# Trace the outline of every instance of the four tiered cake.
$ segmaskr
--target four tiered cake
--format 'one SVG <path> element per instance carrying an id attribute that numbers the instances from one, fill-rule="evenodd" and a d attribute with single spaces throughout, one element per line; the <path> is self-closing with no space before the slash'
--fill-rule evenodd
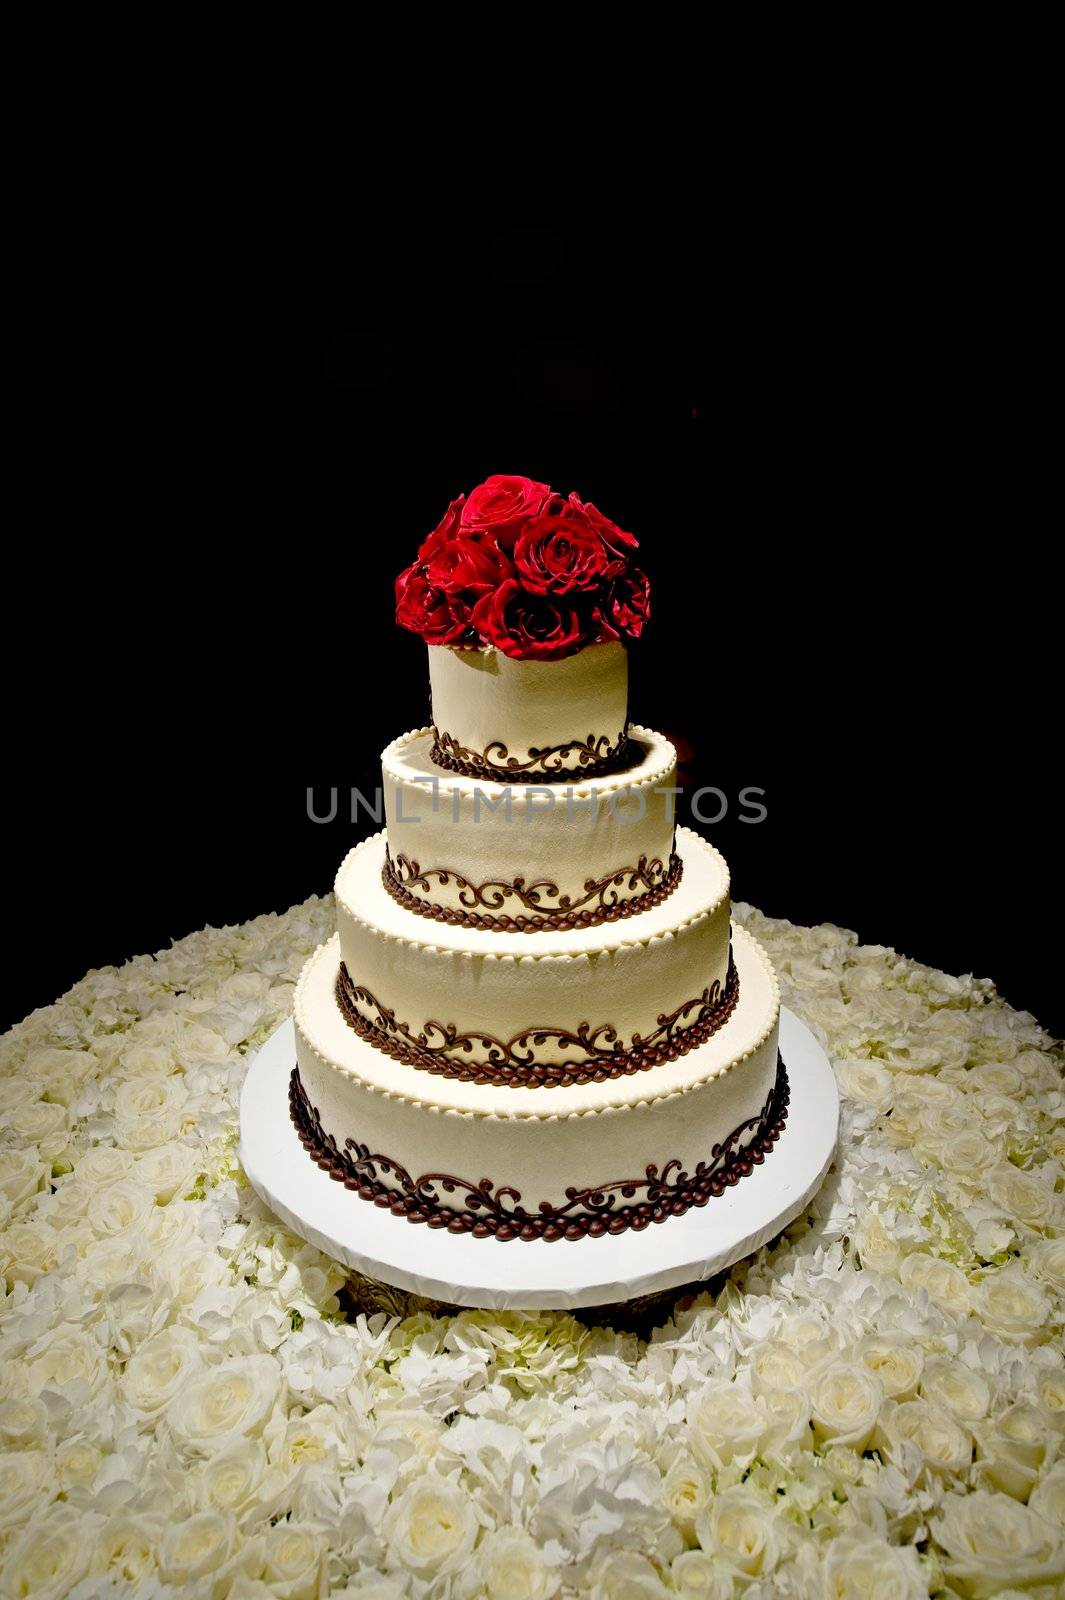
<path id="1" fill-rule="evenodd" d="M 336 879 L 337 934 L 308 961 L 295 996 L 297 1062 L 290 1085 L 291 1112 L 307 1152 L 349 1191 L 352 1206 L 368 1200 L 414 1222 L 497 1241 L 578 1239 L 645 1227 L 706 1203 L 764 1159 L 783 1126 L 789 1096 L 777 1045 L 779 998 L 771 966 L 755 939 L 730 923 L 729 876 L 723 857 L 695 833 L 674 825 L 677 756 L 666 738 L 627 722 L 627 647 L 648 614 L 646 581 L 631 562 L 635 541 L 592 507 L 526 479 L 494 478 L 453 505 L 398 583 L 399 620 L 428 640 L 433 724 L 395 740 L 382 754 L 386 830 L 351 850 Z"/>

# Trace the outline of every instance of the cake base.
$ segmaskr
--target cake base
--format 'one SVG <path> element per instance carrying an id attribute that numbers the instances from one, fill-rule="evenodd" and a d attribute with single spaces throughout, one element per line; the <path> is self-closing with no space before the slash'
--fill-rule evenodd
<path id="1" fill-rule="evenodd" d="M 288 1227 L 354 1272 L 427 1299 L 462 1307 L 568 1309 L 613 1304 L 705 1281 L 770 1240 L 803 1210 L 822 1183 L 835 1153 L 839 1115 L 838 1091 L 829 1059 L 809 1029 L 787 1010 L 781 1010 L 780 1047 L 790 1082 L 790 1105 L 785 1126 L 765 1162 L 710 1203 L 643 1231 L 554 1243 L 509 1244 L 411 1227 L 405 1219 L 364 1201 L 337 1184 L 307 1156 L 289 1114 L 289 1081 L 296 1057 L 292 1021 L 286 1022 L 251 1060 L 240 1098 L 241 1163 L 256 1192 Z"/>

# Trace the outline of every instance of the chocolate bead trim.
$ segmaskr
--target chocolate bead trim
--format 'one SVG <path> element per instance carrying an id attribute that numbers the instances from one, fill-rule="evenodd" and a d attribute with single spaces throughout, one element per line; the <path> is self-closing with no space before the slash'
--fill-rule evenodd
<path id="1" fill-rule="evenodd" d="M 790 1097 L 787 1069 L 778 1051 L 775 1082 L 760 1113 L 741 1124 L 689 1174 L 675 1157 L 661 1168 L 648 1164 L 642 1177 L 617 1180 L 586 1188 L 567 1187 L 565 1204 L 556 1207 L 543 1200 L 532 1214 L 521 1205 L 521 1192 L 509 1185 L 497 1185 L 487 1176 L 476 1183 L 449 1174 L 427 1173 L 415 1179 L 400 1163 L 348 1137 L 342 1147 L 322 1127 L 319 1112 L 310 1102 L 296 1066 L 290 1077 L 290 1114 L 304 1148 L 321 1169 L 360 1197 L 413 1223 L 483 1239 L 557 1242 L 640 1230 L 705 1205 L 761 1165 L 785 1127 Z M 739 1141 L 751 1133 L 749 1142 L 740 1148 Z"/>
<path id="2" fill-rule="evenodd" d="M 728 1021 L 740 995 L 738 975 L 731 952 L 724 990 L 718 980 L 670 1014 L 660 1014 L 655 1029 L 645 1038 L 636 1034 L 627 1046 L 611 1023 L 579 1024 L 576 1032 L 556 1027 L 527 1026 L 507 1040 L 476 1031 L 460 1032 L 456 1024 L 428 1020 L 417 1034 L 362 986 L 355 985 L 341 961 L 335 992 L 341 1015 L 358 1036 L 394 1059 L 441 1076 L 484 1085 L 519 1088 L 562 1087 L 631 1075 L 678 1058 L 706 1041 Z M 569 1061 L 538 1061 L 536 1051 L 546 1046 L 576 1052 Z M 469 1059 L 476 1050 L 484 1053 L 484 1060 Z M 358 1009 L 360 1003 L 373 1011 L 370 1017 Z"/>
<path id="3" fill-rule="evenodd" d="M 435 764 L 458 775 L 507 782 L 559 782 L 614 773 L 624 766 L 628 750 L 627 730 L 623 730 L 612 745 L 608 736 L 589 734 L 586 740 L 573 740 L 551 747 L 530 747 L 528 760 L 522 761 L 509 754 L 507 744 L 498 740 L 492 741 L 482 753 L 462 746 L 452 735 L 434 728 L 430 755 Z M 565 766 L 575 756 L 578 765 Z"/>
<path id="4" fill-rule="evenodd" d="M 407 910 L 441 923 L 507 932 L 529 932 L 585 928 L 633 916 L 666 900 L 680 881 L 684 867 L 678 854 L 672 854 L 667 869 L 659 858 L 641 857 L 635 866 L 620 868 L 599 880 L 585 880 L 583 897 L 575 900 L 548 879 L 527 883 L 523 877 L 508 882 L 493 879 L 477 886 L 452 869 L 422 867 L 402 853 L 393 858 L 387 849 L 381 879 L 391 898 Z M 420 889 L 427 895 L 447 885 L 457 890 L 459 907 L 440 905 L 413 892 Z M 531 914 L 510 914 L 499 909 L 513 897 Z M 624 888 L 630 897 L 617 898 Z M 544 903 L 555 899 L 555 910 Z M 598 898 L 598 905 L 587 905 Z"/>

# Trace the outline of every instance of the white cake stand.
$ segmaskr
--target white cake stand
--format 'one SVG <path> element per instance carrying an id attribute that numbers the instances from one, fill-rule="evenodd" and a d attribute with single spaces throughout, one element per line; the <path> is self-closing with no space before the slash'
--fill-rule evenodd
<path id="1" fill-rule="evenodd" d="M 503 1242 L 428 1230 L 367 1202 L 337 1184 L 305 1153 L 289 1117 L 288 1088 L 296 1054 L 292 1021 L 278 1029 L 251 1062 L 240 1097 L 241 1163 L 258 1194 L 289 1228 L 358 1274 L 425 1298 L 467 1307 L 575 1309 L 623 1302 L 705 1280 L 772 1239 L 803 1210 L 822 1183 L 835 1153 L 839 1116 L 838 1092 L 830 1061 L 810 1030 L 786 1008 L 781 1015 L 780 1046 L 789 1074 L 790 1104 L 785 1129 L 764 1164 L 704 1207 L 643 1230 L 574 1241 Z"/>

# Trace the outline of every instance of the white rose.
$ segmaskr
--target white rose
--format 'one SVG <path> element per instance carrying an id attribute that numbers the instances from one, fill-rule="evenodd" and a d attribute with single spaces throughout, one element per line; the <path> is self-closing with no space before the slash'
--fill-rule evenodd
<path id="1" fill-rule="evenodd" d="M 649 1559 L 634 1550 L 615 1550 L 598 1562 L 592 1572 L 588 1600 L 668 1600 L 668 1593 Z"/>
<path id="2" fill-rule="evenodd" d="M 1017 1097 L 1022 1087 L 1021 1074 L 1012 1062 L 986 1062 L 972 1068 L 968 1075 L 968 1081 L 973 1089 L 990 1091 L 1004 1096 Z"/>
<path id="3" fill-rule="evenodd" d="M 670 1518 L 688 1534 L 693 1533 L 695 1521 L 708 1504 L 710 1496 L 710 1482 L 703 1470 L 691 1457 L 681 1456 L 670 1467 L 663 1481 L 663 1501 Z"/>
<path id="4" fill-rule="evenodd" d="M 20 1074 L 13 1077 L 0 1077 L 0 1118 L 17 1109 L 37 1101 L 43 1092 L 44 1086 L 41 1080 Z"/>
<path id="5" fill-rule="evenodd" d="M 195 1377 L 170 1400 L 167 1411 L 170 1428 L 178 1442 L 199 1453 L 206 1454 L 230 1444 L 240 1436 L 258 1436 L 281 1393 L 281 1372 L 276 1360 L 264 1353 L 229 1359 Z"/>
<path id="6" fill-rule="evenodd" d="M 973 1096 L 973 1102 L 980 1115 L 984 1132 L 1006 1150 L 1023 1148 L 1033 1142 L 1033 1125 L 1030 1117 L 1015 1099 L 998 1094 L 982 1092 Z"/>
<path id="7" fill-rule="evenodd" d="M 186 1245 L 168 1251 L 164 1260 L 159 1264 L 158 1277 L 161 1284 L 165 1284 L 179 1307 L 189 1307 L 204 1290 L 232 1283 L 232 1275 L 225 1261 L 216 1249 L 206 1247 L 196 1238 Z M 166 1211 L 157 1207 L 164 1216 Z"/>
<path id="8" fill-rule="evenodd" d="M 823 1451 L 820 1457 L 821 1465 L 836 1482 L 849 1488 L 858 1485 L 862 1476 L 863 1458 L 854 1449 L 844 1445 L 833 1444 Z"/>
<path id="9" fill-rule="evenodd" d="M 150 1418 L 161 1412 L 204 1366 L 197 1338 L 190 1330 L 173 1325 L 148 1338 L 133 1354 L 126 1366 L 122 1382 L 125 1398 L 135 1410 Z"/>
<path id="10" fill-rule="evenodd" d="M 890 1545 L 870 1530 L 846 1531 L 831 1541 L 825 1557 L 824 1568 L 826 1600 L 927 1600 L 928 1586 L 914 1550 Z"/>
<path id="11" fill-rule="evenodd" d="M 19 1137 L 37 1144 L 66 1129 L 68 1124 L 68 1113 L 64 1106 L 52 1102 L 39 1101 L 18 1107 L 9 1113 L 6 1118 L 7 1126 Z"/>
<path id="12" fill-rule="evenodd" d="M 781 1330 L 781 1337 L 788 1347 L 796 1352 L 808 1370 L 838 1352 L 840 1345 L 839 1338 L 831 1323 L 814 1316 L 800 1316 L 790 1317 Z"/>
<path id="13" fill-rule="evenodd" d="M 769 1426 L 761 1447 L 762 1453 L 768 1455 L 799 1443 L 804 1444 L 809 1443 L 810 1403 L 803 1388 L 767 1390 L 764 1397 L 769 1419 Z"/>
<path id="14" fill-rule="evenodd" d="M 8 1548 L 0 1574 L 0 1592 L 6 1597 L 30 1597 L 34 1600 L 62 1600 L 86 1573 L 93 1546 L 92 1534 L 87 1535 L 81 1518 L 66 1505 L 57 1505 L 40 1517 L 33 1520 Z"/>
<path id="15" fill-rule="evenodd" d="M 1065 1425 L 1065 1369 L 1057 1369 L 1043 1373 L 1038 1380 L 1039 1403 Z"/>
<path id="16" fill-rule="evenodd" d="M 706 1388 L 692 1396 L 688 1401 L 687 1414 L 691 1447 L 697 1458 L 717 1470 L 733 1462 L 745 1465 L 755 1457 L 768 1424 L 768 1414 L 763 1400 L 734 1384 Z"/>
<path id="17" fill-rule="evenodd" d="M 1033 1491 L 1029 1501 L 1029 1507 L 1046 1521 L 1065 1531 L 1065 1461 L 1061 1461 L 1052 1468 Z"/>
<path id="18" fill-rule="evenodd" d="M 7 1400 L 0 1409 L 0 1447 L 21 1450 L 44 1447 L 49 1437 L 48 1410 L 44 1402 L 36 1398 L 17 1398 Z"/>
<path id="19" fill-rule="evenodd" d="M 35 1052 L 27 1058 L 26 1069 L 30 1075 L 40 1080 L 43 1092 L 48 1098 L 69 1106 L 76 1100 L 83 1084 L 99 1071 L 99 1063 L 96 1057 L 88 1052 L 49 1048 Z"/>
<path id="20" fill-rule="evenodd" d="M 470 1497 L 454 1482 L 430 1472 L 418 1478 L 389 1507 L 384 1520 L 383 1530 L 396 1566 L 408 1568 L 424 1579 L 460 1568 L 472 1550 L 478 1529 L 477 1517 Z"/>
<path id="21" fill-rule="evenodd" d="M 134 1586 L 149 1577 L 155 1570 L 155 1529 L 146 1519 L 127 1515 L 119 1515 L 108 1520 L 98 1535 L 90 1558 L 90 1571 L 97 1576 L 106 1576 L 113 1581 Z"/>
<path id="22" fill-rule="evenodd" d="M 133 1159 L 129 1152 L 116 1146 L 98 1145 L 90 1148 L 77 1158 L 74 1168 L 76 1179 L 81 1183 L 94 1189 L 101 1188 L 121 1180 L 129 1174 L 133 1165 Z"/>
<path id="23" fill-rule="evenodd" d="M 89 1213 L 90 1225 L 98 1238 L 112 1238 L 134 1230 L 143 1231 L 149 1211 L 154 1203 L 152 1195 L 132 1180 L 120 1180 L 101 1189 L 93 1203 Z"/>
<path id="24" fill-rule="evenodd" d="M 686 1551 L 674 1558 L 671 1568 L 673 1591 L 684 1600 L 732 1600 L 734 1589 L 732 1573 L 728 1572 L 715 1556 L 700 1549 Z"/>
<path id="25" fill-rule="evenodd" d="M 362 1572 L 352 1579 L 345 1589 L 331 1591 L 332 1600 L 410 1600 L 410 1592 L 406 1581 L 398 1577 L 388 1576 L 375 1572 Z M 233 1600 L 232 1589 L 229 1600 Z"/>
<path id="26" fill-rule="evenodd" d="M 149 1150 L 137 1156 L 134 1171 L 137 1180 L 161 1206 L 167 1204 L 177 1195 L 183 1196 L 192 1186 L 201 1167 L 203 1155 L 199 1148 L 181 1144 L 172 1144 Z"/>
<path id="27" fill-rule="evenodd" d="M 990 1173 L 987 1183 L 988 1193 L 993 1203 L 1003 1211 L 1012 1222 L 1018 1220 L 1034 1231 L 1043 1231 L 1060 1220 L 1061 1204 L 1051 1182 L 1033 1172 L 1024 1171 L 1004 1162 Z"/>
<path id="28" fill-rule="evenodd" d="M 1013 1343 L 1027 1345 L 1040 1342 L 1049 1312 L 1049 1306 L 1045 1296 L 1021 1271 L 1011 1267 L 1002 1270 L 984 1279 L 972 1292 L 972 1309 L 988 1330 Z"/>
<path id="29" fill-rule="evenodd" d="M 1042 1240 L 1032 1246 L 1028 1253 L 1028 1260 L 1033 1275 L 1036 1279 L 1049 1284 L 1060 1292 L 1065 1294 L 1065 1236 Z"/>
<path id="30" fill-rule="evenodd" d="M 277 1523 L 266 1535 L 263 1555 L 264 1567 L 263 1576 L 276 1600 L 317 1600 L 324 1549 L 324 1538 L 316 1528 L 291 1521 Z"/>
<path id="31" fill-rule="evenodd" d="M 916 1391 L 922 1375 L 924 1359 L 920 1349 L 914 1342 L 906 1342 L 891 1336 L 868 1335 L 860 1341 L 855 1351 L 858 1361 L 881 1380 L 886 1398 L 900 1400 L 910 1398 Z"/>
<path id="32" fill-rule="evenodd" d="M 899 1271 L 904 1254 L 894 1233 L 887 1227 L 874 1209 L 866 1212 L 855 1231 L 854 1242 L 861 1265 L 865 1268 L 884 1273 L 894 1274 Z"/>
<path id="33" fill-rule="evenodd" d="M 969 1183 L 971 1187 L 983 1187 L 985 1171 L 998 1160 L 998 1149 L 983 1133 L 969 1129 L 950 1134 L 943 1142 L 937 1142 L 935 1154 L 938 1164 L 951 1176 Z"/>
<path id="34" fill-rule="evenodd" d="M 44 1178 L 44 1168 L 38 1157 L 36 1150 L 30 1147 L 18 1148 L 0 1148 L 0 1193 L 14 1208 L 38 1191 Z"/>
<path id="35" fill-rule="evenodd" d="M 161 1574 L 167 1583 L 188 1585 L 218 1571 L 230 1558 L 236 1548 L 237 1536 L 236 1522 L 232 1515 L 220 1512 L 201 1511 L 173 1522 L 163 1540 L 159 1558 Z"/>
<path id="36" fill-rule="evenodd" d="M 963 1272 L 948 1262 L 921 1252 L 916 1252 L 906 1257 L 900 1268 L 899 1279 L 905 1287 L 914 1291 L 923 1291 L 944 1310 L 956 1316 L 962 1316 L 967 1312 L 970 1302 L 970 1286 Z"/>
<path id="37" fill-rule="evenodd" d="M 782 1388 L 800 1388 L 805 1384 L 807 1367 L 798 1352 L 781 1341 L 771 1340 L 757 1347 L 750 1353 L 749 1360 L 752 1379 L 758 1391 Z"/>
<path id="38" fill-rule="evenodd" d="M 1062 1428 L 1059 1420 L 1041 1408 L 1024 1402 L 1020 1402 L 975 1429 L 978 1448 L 978 1473 L 981 1481 L 1019 1500 L 1027 1501 L 1045 1463 L 1054 1459 L 1060 1446 Z"/>
<path id="39" fill-rule="evenodd" d="M 182 1109 L 187 1099 L 187 1090 L 182 1078 L 175 1076 L 130 1080 L 119 1087 L 115 1099 L 115 1115 L 118 1122 L 135 1123 L 143 1119 L 158 1120 Z"/>
<path id="40" fill-rule="evenodd" d="M 753 1491 L 740 1487 L 734 1487 L 717 1494 L 709 1507 L 698 1520 L 696 1532 L 702 1549 L 715 1555 L 734 1573 L 745 1579 L 765 1576 L 772 1571 L 778 1561 L 779 1549 L 774 1527 L 775 1521 L 766 1503 Z"/>
<path id="41" fill-rule="evenodd" d="M 925 1398 L 947 1409 L 962 1422 L 971 1424 L 984 1417 L 990 1405 L 990 1390 L 983 1376 L 961 1362 L 947 1358 L 938 1358 L 926 1365 L 922 1378 L 921 1391 Z"/>
<path id="42" fill-rule="evenodd" d="M 38 1395 L 45 1391 L 67 1394 L 72 1399 L 94 1395 L 107 1376 L 106 1360 L 100 1347 L 94 1339 L 80 1328 L 63 1324 L 42 1338 L 28 1351 L 27 1375 L 31 1394 Z"/>
<path id="43" fill-rule="evenodd" d="M 885 1427 L 891 1436 L 912 1441 L 920 1450 L 926 1466 L 938 1475 L 955 1476 L 967 1470 L 972 1458 L 972 1442 L 970 1436 L 946 1409 L 923 1400 L 914 1400 L 899 1404 L 885 1420 Z"/>
<path id="44" fill-rule="evenodd" d="M 52 1271 L 57 1263 L 63 1238 L 52 1226 L 38 1222 L 15 1223 L 0 1235 L 0 1277 L 6 1278 L 9 1283 L 20 1282 L 31 1288 L 42 1274 Z"/>
<path id="45" fill-rule="evenodd" d="M 1049 1586 L 1065 1577 L 1065 1543 L 1048 1522 L 1005 1494 L 977 1491 L 966 1494 L 949 1494 L 944 1498 L 939 1516 L 932 1521 L 932 1535 L 946 1554 L 943 1568 L 949 1581 L 962 1594 L 977 1600 L 996 1595 L 1009 1586 L 1025 1588 L 1041 1584 Z"/>
<path id="46" fill-rule="evenodd" d="M 55 1496 L 56 1488 L 52 1486 L 49 1456 L 44 1450 L 20 1450 L 0 1452 L 0 1536 L 20 1526 L 28 1513 L 36 1511 Z"/>
<path id="47" fill-rule="evenodd" d="M 518 1527 L 503 1527 L 486 1535 L 476 1554 L 478 1585 L 477 1594 L 485 1600 L 549 1600 L 558 1590 L 558 1575 L 548 1566 L 538 1545 L 525 1530 Z"/>
<path id="48" fill-rule="evenodd" d="M 97 1445 L 79 1436 L 63 1442 L 57 1448 L 55 1455 L 55 1471 L 58 1484 L 63 1493 L 67 1494 L 76 1489 L 88 1490 L 92 1488 L 103 1460 L 103 1453 Z"/>
<path id="49" fill-rule="evenodd" d="M 260 1439 L 242 1438 L 209 1458 L 195 1478 L 196 1501 L 203 1510 L 238 1512 L 255 1496 L 266 1471 L 266 1453 Z"/>
<path id="50" fill-rule="evenodd" d="M 881 1114 L 890 1108 L 893 1095 L 893 1077 L 887 1069 L 871 1061 L 855 1060 L 838 1062 L 836 1070 L 841 1090 L 848 1099 L 871 1106 Z"/>
<path id="51" fill-rule="evenodd" d="M 302 1415 L 288 1421 L 279 1450 L 271 1447 L 271 1463 L 279 1467 L 288 1477 L 303 1464 L 321 1462 L 351 1464 L 354 1453 L 342 1416 L 335 1406 L 323 1404 Z"/>
<path id="52" fill-rule="evenodd" d="M 878 1377 L 863 1366 L 839 1362 L 828 1367 L 815 1378 L 811 1391 L 813 1426 L 818 1437 L 827 1441 L 851 1445 L 857 1449 L 864 1448 L 875 1427 L 884 1398 L 884 1386 Z"/>
<path id="53" fill-rule="evenodd" d="M 175 1071 L 177 1065 L 172 1048 L 163 1045 L 147 1043 L 130 1043 L 123 1049 L 121 1057 L 121 1071 L 130 1078 L 149 1078 L 157 1076 L 168 1076 Z"/>

